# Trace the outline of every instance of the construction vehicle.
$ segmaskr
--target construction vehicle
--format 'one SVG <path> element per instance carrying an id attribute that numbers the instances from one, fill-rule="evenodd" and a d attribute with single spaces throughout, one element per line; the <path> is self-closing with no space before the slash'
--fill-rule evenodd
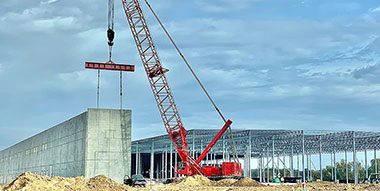
<path id="1" fill-rule="evenodd" d="M 217 142 L 224 134 L 228 130 L 230 130 L 230 144 L 234 144 L 231 129 L 232 121 L 225 118 L 207 91 L 174 41 L 148 2 L 144 0 L 146 4 L 153 14 L 175 48 L 198 83 L 224 122 L 224 125 L 203 151 L 197 159 L 189 155 L 188 144 L 186 138 L 187 132 L 183 124 L 168 83 L 166 74 L 169 70 L 163 67 L 160 60 L 149 29 L 141 6 L 139 0 L 122 0 L 123 7 L 140 57 L 146 73 L 164 125 L 169 136 L 182 162 L 177 169 L 177 174 L 190 176 L 195 175 L 203 175 L 209 177 L 240 177 L 242 174 L 241 164 L 238 162 L 235 147 L 234 147 L 234 161 L 230 162 L 224 162 L 218 166 L 202 166 L 201 162 Z M 109 26 L 113 26 L 113 19 L 114 11 L 113 0 L 109 0 L 109 12 L 108 16 Z M 106 32 L 109 40 L 109 50 L 112 50 L 114 34 L 113 29 Z"/>
<path id="2" fill-rule="evenodd" d="M 367 181 L 369 182 L 367 183 L 375 184 L 379 184 L 380 182 L 380 173 L 371 173 L 369 176 Z"/>
<path id="3" fill-rule="evenodd" d="M 147 183 L 147 182 L 144 177 L 140 174 L 136 174 L 129 177 L 127 174 L 124 178 L 124 184 L 130 186 L 134 187 L 138 186 L 145 187 Z"/>

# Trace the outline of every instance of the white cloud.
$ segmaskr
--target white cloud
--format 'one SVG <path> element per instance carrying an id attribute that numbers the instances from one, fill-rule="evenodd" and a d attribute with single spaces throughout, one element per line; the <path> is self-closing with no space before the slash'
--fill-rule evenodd
<path id="1" fill-rule="evenodd" d="M 67 91 L 77 91 L 81 89 L 83 89 L 83 87 L 88 87 L 92 88 L 96 87 L 97 83 L 96 77 L 96 73 L 86 70 L 79 70 L 81 71 L 77 71 L 66 73 L 59 73 L 56 79 L 50 82 L 51 86 L 55 86 Z M 108 82 L 105 78 L 100 78 L 100 82 L 102 85 L 102 87 L 107 87 L 109 83 Z M 58 86 L 56 85 L 59 84 Z"/>
<path id="2" fill-rule="evenodd" d="M 380 6 L 371 10 L 372 13 L 379 12 L 380 12 Z"/>
<path id="3" fill-rule="evenodd" d="M 237 0 L 233 1 L 227 0 L 198 0 L 197 3 L 201 10 L 208 12 L 218 12 L 235 11 L 239 10 L 248 9 L 251 5 L 260 1 L 263 1 L 261 0 Z"/>
<path id="4" fill-rule="evenodd" d="M 379 23 L 380 17 L 380 6 L 372 9 L 370 9 L 365 13 L 361 16 L 361 17 L 368 22 L 374 24 Z"/>
<path id="5" fill-rule="evenodd" d="M 273 86 L 271 89 L 270 95 L 275 96 L 273 97 L 278 97 L 282 98 L 287 97 L 309 96 L 314 95 L 318 88 L 305 85 L 292 85 L 289 84 L 285 85 Z"/>
<path id="6" fill-rule="evenodd" d="M 13 25 L 18 24 L 18 22 L 28 20 L 29 21 L 33 19 L 42 15 L 44 11 L 44 10 L 38 7 L 33 7 L 35 8 L 28 8 L 24 10 L 21 12 L 7 12 L 7 13 L 3 15 L 2 20 L 7 21 L 9 21 L 13 23 Z"/>
<path id="7" fill-rule="evenodd" d="M 0 21 L 4 22 L 3 25 L 10 26 L 6 28 L 4 27 L 1 29 L 4 31 L 8 30 L 8 32 L 20 31 L 29 32 L 38 32 L 51 33 L 56 32 L 59 30 L 67 32 L 67 30 L 77 30 L 85 27 L 92 23 L 87 23 L 92 17 L 87 15 L 83 15 L 83 13 L 81 9 L 75 6 L 48 5 L 41 3 L 33 7 L 27 7 L 24 9 L 13 11 L 11 10 L 0 15 Z M 52 3 L 57 1 L 49 1 L 48 2 Z"/>
<path id="8" fill-rule="evenodd" d="M 208 81 L 216 85 L 220 84 L 227 85 L 231 88 L 246 88 L 262 86 L 268 83 L 269 78 L 266 72 L 254 71 L 249 71 L 243 68 L 237 69 L 221 69 L 203 68 L 201 71 L 202 76 L 204 76 L 204 80 Z"/>
<path id="9" fill-rule="evenodd" d="M 104 43 L 107 41 L 104 28 L 91 28 L 91 29 L 80 32 L 76 34 L 81 40 L 84 43 L 79 44 L 80 51 L 84 52 L 89 53 L 89 52 L 98 51 L 98 48 L 105 47 L 106 44 Z M 117 46 L 116 43 L 115 46 Z M 118 33 L 120 32 L 119 30 Z"/>
<path id="10" fill-rule="evenodd" d="M 250 101 L 261 101 L 265 100 L 267 101 L 271 100 L 272 101 L 285 100 L 297 98 L 301 98 L 317 96 L 322 92 L 320 87 L 306 84 L 282 84 L 280 85 L 272 85 L 254 88 L 255 89 L 249 88 L 251 89 L 245 88 L 230 88 L 234 91 L 226 91 L 223 96 L 228 97 L 238 97 L 243 100 Z"/>
<path id="11" fill-rule="evenodd" d="M 79 26 L 77 22 L 77 19 L 73 17 L 62 17 L 58 16 L 53 18 L 47 19 L 35 20 L 32 22 L 32 26 L 34 27 L 30 28 L 35 31 L 48 32 L 53 32 L 56 30 L 64 30 L 75 29 L 79 28 Z"/>
<path id="12" fill-rule="evenodd" d="M 380 101 L 378 98 L 380 97 L 380 85 L 378 84 L 345 84 L 343 85 L 333 85 L 327 89 L 329 90 L 325 92 L 325 93 L 330 96 L 340 98 L 346 98 L 356 100 L 361 102 L 374 103 L 379 103 Z"/>
<path id="13" fill-rule="evenodd" d="M 371 126 L 365 123 L 378 122 L 369 110 L 361 109 L 360 104 L 377 102 L 380 90 L 376 83 L 360 79 L 353 79 L 351 71 L 369 64 L 360 59 L 347 61 L 338 55 L 340 49 L 362 43 L 371 34 L 378 34 L 378 25 L 364 21 L 324 19 L 313 19 L 319 16 L 308 17 L 296 12 L 289 15 L 297 15 L 303 19 L 285 18 L 279 20 L 271 19 L 273 15 L 262 15 L 262 19 L 250 18 L 248 11 L 242 20 L 232 14 L 213 14 L 217 12 L 250 10 L 259 1 L 251 0 L 202 0 L 197 3 L 186 1 L 186 6 L 174 0 L 168 0 L 155 7 L 161 10 L 172 10 L 175 6 L 181 17 L 170 11 L 164 12 L 165 23 L 180 47 L 193 65 L 200 77 L 227 115 L 235 115 L 237 125 L 241 120 L 247 128 L 257 127 L 268 128 L 291 128 L 295 127 L 316 128 L 320 126 L 336 127 L 339 122 L 346 120 L 342 127 L 353 126 L 351 116 L 328 104 L 330 99 L 336 102 L 349 100 L 342 106 L 345 110 L 371 116 L 362 126 Z M 51 113 L 53 108 L 59 108 L 67 115 L 89 105 L 94 94 L 96 83 L 96 71 L 83 71 L 83 60 L 104 61 L 107 57 L 107 49 L 104 25 L 106 21 L 103 12 L 105 7 L 83 1 L 75 1 L 39 0 L 36 5 L 15 8 L 0 14 L 0 22 L 4 27 L 0 27 L 1 48 L 0 55 L 5 60 L 0 80 L 9 82 L 9 88 L 2 88 L 5 93 L 15 95 L 24 95 L 20 91 L 39 95 L 35 97 L 4 96 L 10 97 L 21 106 L 20 101 L 25 98 L 29 108 L 45 103 L 50 106 L 39 113 L 30 112 L 28 124 L 42 125 L 34 116 L 46 113 Z M 132 38 L 123 15 L 117 17 L 117 23 L 121 23 L 114 50 L 115 61 L 137 64 L 138 70 L 133 74 L 126 74 L 126 102 L 134 111 L 134 138 L 145 136 L 144 130 L 157 129 L 148 135 L 154 135 L 164 131 Z M 195 95 L 199 91 L 194 88 L 193 80 L 179 60 L 168 41 L 159 33 L 157 25 L 150 24 L 151 31 L 163 63 L 169 68 L 168 79 L 188 128 L 196 128 L 208 121 L 204 116 L 210 109 L 207 104 L 200 104 L 205 95 Z M 102 95 L 106 106 L 117 104 L 118 88 L 117 74 L 105 71 L 101 76 Z M 1 107 L 8 108 L 6 112 L 17 117 L 17 108 L 2 99 Z M 339 119 L 334 116 L 325 114 L 329 111 L 346 116 Z M 315 117 L 300 117 L 300 113 L 313 113 Z M 25 83 L 28 80 L 28 87 L 9 90 Z M 333 60 L 324 59 L 327 51 L 333 55 Z M 40 35 L 40 31 L 51 31 L 53 35 Z M 257 8 L 265 12 L 269 8 L 264 5 Z M 314 73 L 320 73 L 319 78 L 309 78 Z M 197 9 L 191 10 L 195 5 L 205 12 L 200 13 Z M 379 55 L 372 55 L 373 60 L 378 60 Z M 281 10 L 274 3 L 271 8 Z M 361 54 L 352 56 L 363 59 Z M 74 29 L 69 35 L 66 29 Z M 181 14 L 190 10 L 192 14 Z M 7 123 L 15 120 L 10 117 Z M 58 107 L 50 107 L 53 103 Z M 309 121 L 319 121 L 314 124 Z M 14 78 L 16 72 L 18 77 Z"/>
<path id="14" fill-rule="evenodd" d="M 377 65 L 380 61 L 380 53 L 378 53 L 378 49 L 380 46 L 380 39 L 376 36 L 372 36 L 363 43 L 363 42 L 359 45 L 343 50 L 339 50 L 324 56 L 321 55 L 317 58 L 308 63 L 301 64 L 297 66 L 297 68 L 306 71 L 302 75 L 307 78 L 324 78 L 327 76 L 345 76 L 350 77 L 354 71 L 357 71 L 367 67 Z"/>
<path id="15" fill-rule="evenodd" d="M 47 4 L 51 4 L 59 1 L 61 0 L 50 0 L 46 1 L 41 1 L 41 3 L 42 5 Z"/>

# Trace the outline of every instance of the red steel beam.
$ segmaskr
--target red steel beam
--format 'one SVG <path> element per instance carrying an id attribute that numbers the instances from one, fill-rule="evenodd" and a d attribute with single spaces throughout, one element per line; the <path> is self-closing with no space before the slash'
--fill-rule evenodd
<path id="1" fill-rule="evenodd" d="M 217 134 L 212 140 L 209 144 L 201 154 L 196 160 L 196 164 L 199 164 L 209 152 L 212 148 L 223 135 L 225 133 L 232 123 L 232 121 L 231 120 L 227 120 L 223 127 L 221 129 Z"/>
<path id="2" fill-rule="evenodd" d="M 122 71 L 133 72 L 135 71 L 135 67 L 134 65 L 120 64 L 116 64 L 112 62 L 101 63 L 93 62 L 85 62 L 85 68 L 88 69 L 94 69 L 105 70 Z"/>

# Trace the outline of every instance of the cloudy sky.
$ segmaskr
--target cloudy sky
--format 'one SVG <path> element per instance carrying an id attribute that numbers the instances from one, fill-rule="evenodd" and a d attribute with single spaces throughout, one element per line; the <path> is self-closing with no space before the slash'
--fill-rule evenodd
<path id="1" fill-rule="evenodd" d="M 376 0 L 198 0 L 191 1 L 178 0 L 150 0 L 153 6 L 227 117 L 234 121 L 234 128 L 274 129 L 337 130 L 377 130 L 380 119 L 378 109 L 380 105 L 380 10 L 380 2 Z M 88 108 L 96 106 L 96 71 L 86 71 L 83 67 L 84 61 L 107 61 L 106 29 L 107 23 L 107 1 L 83 0 L 74 1 L 62 0 L 1 0 L 0 8 L 0 149 L 8 146 L 83 112 Z M 125 74 L 125 107 L 133 109 L 133 139 L 165 133 L 163 126 L 135 47 L 120 2 L 116 0 L 116 43 L 114 49 L 114 62 L 136 64 L 137 72 Z M 146 12 L 147 19 L 163 63 L 170 70 L 168 77 L 186 128 L 220 128 L 222 123 L 150 14 Z M 118 73 L 103 71 L 101 81 L 101 107 L 118 109 Z"/>

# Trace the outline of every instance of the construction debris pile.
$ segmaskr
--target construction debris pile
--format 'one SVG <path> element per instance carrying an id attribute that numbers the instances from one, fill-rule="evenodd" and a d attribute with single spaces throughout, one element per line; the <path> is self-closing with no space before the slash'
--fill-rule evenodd
<path id="1" fill-rule="evenodd" d="M 193 175 L 195 176 L 191 176 L 187 177 L 184 179 L 179 183 L 177 184 L 180 186 L 210 186 L 211 184 L 211 182 L 207 177 L 198 175 Z"/>
<path id="2" fill-rule="evenodd" d="M 110 179 L 104 176 L 97 176 L 88 180 L 83 177 L 70 178 L 41 176 L 28 172 L 26 172 L 17 177 L 15 180 L 8 184 L 1 187 L 0 188 L 1 191 L 63 191 L 124 191 L 130 188 L 122 184 L 117 183 Z"/>
<path id="3" fill-rule="evenodd" d="M 256 182 L 256 181 L 250 178 L 244 178 L 240 180 L 239 180 L 236 182 L 232 184 L 232 186 L 243 187 L 261 186 L 262 185 Z"/>
<path id="4" fill-rule="evenodd" d="M 244 178 L 239 180 L 231 179 L 225 179 L 217 181 L 211 181 L 206 177 L 197 175 L 193 176 L 187 177 L 178 183 L 166 184 L 161 184 L 151 185 L 146 188 L 131 188 L 132 190 L 145 191 L 157 190 L 158 191 L 205 191 L 203 190 L 212 191 L 301 191 L 305 190 L 302 185 L 296 184 L 274 184 L 268 185 L 259 183 L 252 179 L 248 178 Z M 372 191 L 376 191 L 380 190 L 380 185 L 376 185 L 362 184 L 358 185 L 348 184 L 337 184 L 330 182 L 315 182 L 307 184 L 306 189 L 310 191 L 323 191 L 328 190 L 341 191 L 350 190 L 355 191 L 359 190 Z"/>
<path id="5" fill-rule="evenodd" d="M 368 191 L 379 191 L 380 189 L 380 185 L 378 184 L 356 184 L 358 185 L 352 184 L 336 184 L 329 182 L 314 182 L 307 185 L 308 190 L 318 190 L 322 191 L 329 190 L 338 190 L 336 191 L 345 190 L 350 190 L 355 191 L 359 190 Z"/>
<path id="6" fill-rule="evenodd" d="M 239 180 L 231 179 L 225 179 L 218 181 L 211 181 L 206 177 L 197 175 L 184 178 L 180 182 L 169 184 L 160 184 L 156 183 L 148 184 L 147 187 L 130 187 L 116 182 L 104 176 L 97 176 L 90 179 L 86 179 L 83 177 L 70 178 L 41 176 L 28 172 L 22 174 L 9 184 L 0 187 L 0 191 L 128 191 L 201 191 L 205 190 L 216 191 L 287 191 L 289 190 L 300 191 L 304 190 L 301 185 L 292 184 L 294 185 L 279 184 L 268 186 L 257 182 L 249 178 L 244 178 Z M 347 190 L 362 190 L 375 191 L 380 190 L 380 185 L 368 184 L 352 185 L 354 184 L 336 184 L 328 182 L 315 182 L 307 185 L 307 190 L 321 190 L 319 191 L 332 190 L 340 191 Z"/>
<path id="7" fill-rule="evenodd" d="M 213 186 L 214 185 L 215 186 L 230 186 L 234 184 L 234 183 L 238 181 L 235 179 L 224 179 L 214 182 Z"/>

